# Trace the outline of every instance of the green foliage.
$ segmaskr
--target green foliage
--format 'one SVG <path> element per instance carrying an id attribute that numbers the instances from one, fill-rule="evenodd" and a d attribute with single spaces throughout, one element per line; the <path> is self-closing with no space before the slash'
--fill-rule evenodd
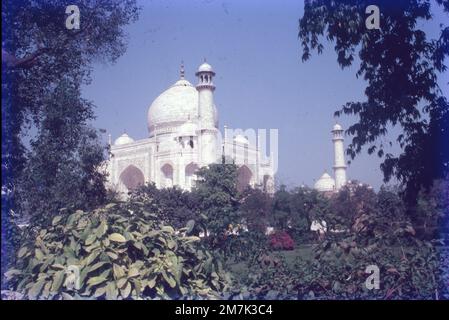
<path id="1" fill-rule="evenodd" d="M 296 242 L 301 243 L 313 242 L 313 235 L 310 231 L 310 227 L 313 220 L 320 220 L 327 216 L 329 211 L 329 200 L 320 193 L 315 190 L 305 187 L 297 188 L 289 192 L 284 185 L 274 194 L 272 210 L 269 221 L 271 226 L 278 230 L 288 230 L 288 233 L 293 236 Z"/>
<path id="2" fill-rule="evenodd" d="M 404 247 L 387 246 L 379 242 L 368 245 L 354 241 L 356 237 L 348 237 L 341 241 L 326 241 L 316 248 L 316 258 L 311 261 L 298 260 L 295 266 L 298 292 L 298 298 L 307 299 L 436 299 L 435 294 L 442 288 L 438 280 L 438 256 L 432 244 L 417 240 L 411 245 Z M 367 290 L 365 283 L 369 274 L 364 272 L 369 265 L 376 265 L 380 270 L 380 289 Z"/>
<path id="3" fill-rule="evenodd" d="M 208 299 L 217 297 L 228 288 L 230 278 L 223 270 L 221 262 L 216 260 L 200 243 L 200 237 L 186 235 L 186 228 L 176 229 L 161 222 L 156 213 L 146 211 L 142 203 L 130 202 L 124 204 L 112 203 L 89 212 L 79 210 L 69 215 L 62 213 L 54 218 L 52 222 L 44 227 L 34 228 L 34 232 L 20 248 L 16 265 L 6 273 L 11 288 L 25 294 L 28 299 L 62 299 L 103 298 L 107 299 L 184 298 Z M 79 284 L 74 273 L 69 273 L 79 269 Z"/>
<path id="4" fill-rule="evenodd" d="M 104 153 L 97 141 L 98 133 L 87 126 L 87 121 L 93 118 L 92 104 L 79 96 L 79 86 L 89 83 L 92 63 L 97 61 L 114 62 L 122 55 L 126 47 L 124 27 L 138 18 L 138 8 L 135 0 L 88 1 L 76 1 L 81 13 L 81 29 L 68 30 L 65 26 L 65 8 L 74 2 L 64 0 L 34 1 L 21 1 L 7 0 L 2 3 L 2 76 L 2 242 L 2 272 L 7 257 L 15 246 L 6 235 L 15 228 L 16 218 L 11 219 L 12 215 L 32 216 L 39 223 L 55 214 L 62 204 L 85 208 L 95 204 L 103 197 L 102 177 L 98 175 L 97 166 Z"/>
<path id="5" fill-rule="evenodd" d="M 199 221 L 198 210 L 198 196 L 193 192 L 188 192 L 177 187 L 158 189 L 154 183 L 149 183 L 136 189 L 130 194 L 130 198 L 135 201 L 141 202 L 145 205 L 147 210 L 157 212 L 160 218 L 176 228 L 184 227 L 186 222 L 193 219 Z M 197 235 L 201 230 L 197 224 L 194 231 Z"/>
<path id="6" fill-rule="evenodd" d="M 271 254 L 267 253 L 259 256 L 259 260 L 248 261 L 242 272 L 238 273 L 237 279 L 243 291 L 235 293 L 234 298 L 263 299 L 440 299 L 448 296 L 447 279 L 447 250 L 436 242 L 424 241 L 419 238 L 406 211 L 405 206 L 397 191 L 383 188 L 377 194 L 371 189 L 356 182 L 349 184 L 339 193 L 327 200 L 322 198 L 317 202 L 309 202 L 304 199 L 313 199 L 310 193 L 302 193 L 299 189 L 292 192 L 282 190 L 281 198 L 288 204 L 296 197 L 298 208 L 310 206 L 306 211 L 310 219 L 323 219 L 328 222 L 328 230 L 324 241 L 315 245 L 312 257 L 298 255 L 294 265 L 288 265 L 283 257 L 286 253 Z M 368 265 L 377 265 L 380 270 L 380 290 L 368 290 L 364 284 L 369 275 L 365 271 Z M 439 202 L 423 194 L 423 199 L 435 204 L 435 208 L 448 211 L 441 193 L 436 192 L 439 196 Z M 285 205 L 285 211 L 289 211 L 289 225 L 294 226 L 293 205 Z M 447 192 L 443 183 L 436 183 L 436 190 Z"/>
<path id="7" fill-rule="evenodd" d="M 444 179 L 436 180 L 431 188 L 427 191 L 423 189 L 419 193 L 416 207 L 412 209 L 411 215 L 413 224 L 419 235 L 428 239 L 432 239 L 440 237 L 447 241 L 449 240 L 449 175 Z"/>
<path id="8" fill-rule="evenodd" d="M 251 267 L 245 268 L 245 270 L 239 274 L 239 279 L 238 290 L 235 290 L 229 298 L 238 300 L 243 299 L 259 299 L 281 300 L 296 299 L 295 275 L 287 265 L 284 258 L 278 254 L 265 254 L 260 255 L 256 260 L 251 262 Z"/>
<path id="9" fill-rule="evenodd" d="M 98 131 L 88 126 L 87 121 L 93 118 L 92 107 L 89 103 L 80 98 L 79 88 L 74 87 L 63 81 L 56 87 L 54 92 L 44 102 L 43 112 L 45 115 L 41 121 L 36 138 L 30 139 L 31 150 L 26 154 L 27 160 L 23 170 L 16 178 L 16 198 L 19 212 L 34 225 L 43 223 L 57 214 L 59 209 L 63 207 L 87 210 L 100 204 L 105 200 L 106 190 L 104 186 L 105 176 L 101 169 L 105 156 L 106 147 L 101 145 Z"/>
<path id="10" fill-rule="evenodd" d="M 250 232 L 265 233 L 266 227 L 270 224 L 273 201 L 272 197 L 268 194 L 259 189 L 246 188 L 240 197 L 240 201 L 239 210 L 241 212 L 242 218 L 247 227 Z"/>
<path id="11" fill-rule="evenodd" d="M 445 61 L 449 53 L 449 26 L 442 24 L 436 38 L 432 38 L 424 26 L 432 24 L 433 10 L 443 10 L 445 15 L 449 14 L 449 6 L 446 1 L 438 0 L 431 5 L 431 0 L 383 1 L 351 1 L 312 0 L 305 2 L 303 16 L 299 22 L 299 36 L 303 50 L 302 60 L 308 60 L 311 56 L 311 51 L 315 50 L 319 53 L 323 52 L 322 38 L 334 43 L 339 65 L 344 68 L 360 61 L 356 76 L 363 78 L 367 84 L 365 91 L 366 100 L 348 102 L 336 112 L 337 117 L 342 114 L 355 115 L 359 120 L 348 128 L 347 133 L 353 137 L 347 151 L 353 159 L 366 146 L 369 154 L 376 152 L 383 160 L 381 168 L 387 181 L 394 177 L 404 184 L 408 202 L 413 205 L 422 187 L 428 189 L 435 179 L 443 178 L 449 171 L 449 149 L 445 146 L 449 140 L 449 103 L 439 87 L 439 75 L 448 70 Z M 370 5 L 379 5 L 381 23 L 380 30 L 367 30 L 365 26 L 365 10 Z M 400 144 L 402 150 L 400 155 L 386 154 L 385 148 L 394 143 Z M 397 137 L 387 137 L 388 130 L 396 125 L 402 130 Z M 353 59 L 357 55 L 359 60 Z"/>
<path id="12" fill-rule="evenodd" d="M 198 180 L 193 191 L 196 194 L 199 212 L 201 212 L 201 221 L 199 221 L 204 227 L 205 234 L 211 249 L 223 251 L 226 246 L 224 245 L 229 228 L 237 225 L 243 221 L 238 210 L 239 201 L 237 187 L 237 166 L 233 164 L 212 164 L 207 167 L 198 169 L 197 174 Z"/>

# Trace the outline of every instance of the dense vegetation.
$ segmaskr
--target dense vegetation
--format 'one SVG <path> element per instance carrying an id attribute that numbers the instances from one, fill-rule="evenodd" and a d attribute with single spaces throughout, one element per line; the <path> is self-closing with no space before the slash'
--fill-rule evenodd
<path id="1" fill-rule="evenodd" d="M 18 219 L 40 224 L 50 216 L 55 216 L 61 207 L 89 210 L 107 201 L 104 183 L 105 178 L 99 169 L 107 153 L 106 146 L 100 143 L 102 133 L 91 125 L 94 115 L 94 103 L 81 97 L 81 87 L 89 82 L 93 62 L 113 63 L 124 53 L 126 46 L 124 27 L 138 18 L 138 7 L 135 0 L 116 0 L 100 1 L 82 0 L 77 2 L 84 21 L 79 29 L 65 29 L 66 6 L 74 4 L 69 0 L 23 1 L 6 0 L 2 2 L 2 86 L 2 160 L 1 269 L 3 273 L 11 258 L 8 254 L 17 249 L 9 239 L 19 237 L 16 226 Z"/>
<path id="2" fill-rule="evenodd" d="M 329 197 L 305 187 L 289 191 L 283 187 L 272 196 L 250 188 L 240 193 L 236 192 L 235 165 L 216 164 L 201 170 L 196 188 L 190 192 L 175 189 L 156 189 L 153 184 L 143 186 L 132 192 L 126 201 L 114 200 L 109 204 L 90 211 L 64 209 L 41 225 L 27 227 L 24 231 L 14 264 L 5 275 L 3 286 L 19 292 L 27 298 L 62 299 L 82 298 L 133 299 L 171 298 L 284 299 L 371 299 L 448 298 L 447 273 L 447 256 L 442 235 L 447 234 L 448 180 L 437 183 L 430 193 L 422 193 L 415 211 L 420 218 L 423 209 L 426 213 L 425 219 L 412 219 L 407 215 L 405 206 L 397 192 L 383 188 L 377 193 L 365 185 L 351 182 L 340 192 Z M 380 289 L 368 290 L 365 285 L 368 274 L 364 270 L 370 265 L 376 265 L 380 271 Z M 310 229 L 310 223 L 315 220 L 326 220 L 328 231 L 321 241 Z M 78 267 L 80 283 L 76 288 L 70 270 Z M 255 221 L 255 212 L 260 204 L 266 212 Z M 274 234 L 265 235 L 267 226 L 273 227 Z"/>

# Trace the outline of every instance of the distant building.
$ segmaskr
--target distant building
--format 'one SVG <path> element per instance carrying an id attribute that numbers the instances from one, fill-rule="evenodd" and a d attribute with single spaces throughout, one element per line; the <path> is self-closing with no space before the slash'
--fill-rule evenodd
<path id="1" fill-rule="evenodd" d="M 185 79 L 184 69 L 181 65 L 180 79 L 155 99 L 149 108 L 147 118 L 149 137 L 141 140 L 135 140 L 125 133 L 116 139 L 111 146 L 111 156 L 107 165 L 110 186 L 120 192 L 126 192 L 148 182 L 154 182 L 158 188 L 177 186 L 189 191 L 195 184 L 197 170 L 212 163 L 220 162 L 226 150 L 233 150 L 233 154 L 244 159 L 235 159 L 238 166 L 238 186 L 241 190 L 248 185 L 262 188 L 268 192 L 274 192 L 274 173 L 272 157 L 262 159 L 257 146 L 250 144 L 246 136 L 240 135 L 219 139 L 218 114 L 214 99 L 215 85 L 213 81 L 215 73 L 211 66 L 205 62 L 199 66 L 196 75 L 199 83 L 195 86 Z M 245 161 L 248 156 L 256 161 Z"/>

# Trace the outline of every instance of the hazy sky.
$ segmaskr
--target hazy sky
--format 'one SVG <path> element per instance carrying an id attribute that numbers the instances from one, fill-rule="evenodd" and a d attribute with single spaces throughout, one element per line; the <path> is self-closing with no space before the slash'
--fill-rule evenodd
<path id="1" fill-rule="evenodd" d="M 276 181 L 291 187 L 304 183 L 311 186 L 324 170 L 332 172 L 333 151 L 330 131 L 334 123 L 333 112 L 347 101 L 363 101 L 364 83 L 355 77 L 355 68 L 342 70 L 338 65 L 332 46 L 327 46 L 323 55 L 315 55 L 306 63 L 301 62 L 301 48 L 297 38 L 298 20 L 303 14 L 303 1 L 192 1 L 140 1 L 143 8 L 138 22 L 128 27 L 128 49 L 115 65 L 95 65 L 92 84 L 85 88 L 84 95 L 97 105 L 95 126 L 105 129 L 116 139 L 124 130 L 135 139 L 148 137 L 146 116 L 148 108 L 154 99 L 178 79 L 180 62 L 184 60 L 187 79 L 195 85 L 195 71 L 205 57 L 216 72 L 215 102 L 219 112 L 220 131 L 226 123 L 231 128 L 279 128 L 279 167 Z M 348 178 L 370 183 L 377 189 L 383 183 L 378 157 L 362 154 L 348 167 Z M 339 121 L 346 129 L 353 120 L 343 116 Z M 437 20 L 434 29 L 428 32 L 437 31 Z"/>

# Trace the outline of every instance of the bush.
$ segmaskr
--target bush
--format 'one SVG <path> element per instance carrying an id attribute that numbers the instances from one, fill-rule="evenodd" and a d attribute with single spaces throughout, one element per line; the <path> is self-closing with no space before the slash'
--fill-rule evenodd
<path id="1" fill-rule="evenodd" d="M 283 231 L 279 231 L 274 233 L 269 236 L 269 242 L 272 249 L 277 250 L 293 250 L 294 248 L 294 242 L 293 240 L 287 232 Z"/>
<path id="2" fill-rule="evenodd" d="M 35 236 L 31 236 L 20 248 L 16 265 L 6 273 L 9 288 L 24 294 L 25 299 L 76 299 L 90 298 L 123 299 L 160 298 L 164 299 L 191 298 L 202 299 L 217 298 L 221 293 L 226 291 L 230 282 L 229 276 L 223 271 L 220 261 L 216 261 L 208 251 L 201 245 L 200 238 L 188 235 L 193 225 L 177 230 L 161 222 L 154 213 L 143 210 L 143 204 L 136 202 L 112 203 L 91 212 L 77 211 L 71 214 L 61 214 L 55 217 L 50 225 L 38 228 Z"/>

